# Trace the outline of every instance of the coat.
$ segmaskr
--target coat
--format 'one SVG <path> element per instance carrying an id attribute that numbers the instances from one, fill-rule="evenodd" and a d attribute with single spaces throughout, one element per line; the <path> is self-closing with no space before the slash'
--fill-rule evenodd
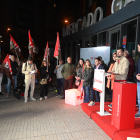
<path id="1" fill-rule="evenodd" d="M 61 71 L 62 75 L 64 78 L 64 79 L 68 80 L 73 79 L 73 78 L 75 75 L 75 65 L 67 63 L 65 64 L 64 65 Z"/>
<path id="2" fill-rule="evenodd" d="M 127 77 L 133 77 L 135 66 L 135 64 L 133 58 L 132 58 L 128 55 L 126 58 L 128 59 L 130 64 L 129 67 L 129 71 Z"/>
<path id="3" fill-rule="evenodd" d="M 134 76 L 134 77 L 136 81 L 136 82 L 140 82 L 138 79 L 137 81 L 136 75 L 139 74 L 140 74 L 140 58 L 139 58 L 137 63 L 136 70 Z"/>
<path id="4" fill-rule="evenodd" d="M 118 75 L 115 75 L 115 80 L 126 80 L 127 78 L 128 73 L 129 69 L 129 63 L 128 59 L 124 56 L 120 56 L 122 57 L 116 59 L 115 65 L 113 69 L 112 68 L 112 72 L 116 73 Z"/>
<path id="5" fill-rule="evenodd" d="M 84 69 L 82 79 L 84 80 L 83 85 L 83 86 L 90 87 L 93 85 L 94 70 L 93 67 L 88 68 L 90 69 Z"/>
<path id="6" fill-rule="evenodd" d="M 107 77 L 111 77 L 111 80 L 108 79 L 107 82 L 107 86 L 105 87 L 110 88 L 110 81 L 111 83 L 111 90 L 113 90 L 113 85 L 115 77 L 114 74 L 110 74 L 112 75 Z M 108 71 L 106 72 L 111 72 L 115 65 L 115 63 L 112 63 L 110 66 Z"/>
<path id="7" fill-rule="evenodd" d="M 35 64 L 32 64 L 30 68 L 30 65 L 28 63 L 29 62 L 23 63 L 22 69 L 22 73 L 25 74 L 25 80 L 32 80 L 30 79 L 35 80 L 35 75 L 36 72 L 37 73 L 37 68 Z M 33 73 L 35 74 L 27 74 L 31 71 L 32 71 L 35 70 L 35 73 Z M 27 64 L 27 65 L 26 66 L 26 64 Z"/>

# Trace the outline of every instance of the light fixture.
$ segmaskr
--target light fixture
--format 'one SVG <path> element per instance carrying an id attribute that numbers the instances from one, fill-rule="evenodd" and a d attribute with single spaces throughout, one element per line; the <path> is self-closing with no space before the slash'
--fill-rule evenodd
<path id="1" fill-rule="evenodd" d="M 67 20 L 65 20 L 65 23 L 69 23 L 69 21 Z"/>
<path id="2" fill-rule="evenodd" d="M 54 4 L 54 7 L 56 7 L 56 4 Z"/>
<path id="3" fill-rule="evenodd" d="M 6 29 L 9 31 L 10 31 L 10 28 Z"/>
<path id="4" fill-rule="evenodd" d="M 2 40 L 1 42 L 3 42 Z"/>

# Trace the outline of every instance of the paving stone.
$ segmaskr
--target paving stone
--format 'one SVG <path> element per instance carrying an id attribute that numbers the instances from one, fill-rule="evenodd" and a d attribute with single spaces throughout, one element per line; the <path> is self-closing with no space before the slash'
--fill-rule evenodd
<path id="1" fill-rule="evenodd" d="M 61 100 L 61 97 L 56 98 L 54 93 L 50 93 L 47 100 L 40 101 L 39 98 L 39 94 L 35 94 L 34 98 L 35 97 L 38 101 L 30 101 L 26 104 L 24 103 L 24 99 L 22 98 L 18 100 L 11 96 L 7 98 L 0 96 L 0 140 L 111 140 L 100 128 L 97 124 L 86 115 L 82 110 L 80 106 L 73 106 L 65 104 L 65 100 Z"/>

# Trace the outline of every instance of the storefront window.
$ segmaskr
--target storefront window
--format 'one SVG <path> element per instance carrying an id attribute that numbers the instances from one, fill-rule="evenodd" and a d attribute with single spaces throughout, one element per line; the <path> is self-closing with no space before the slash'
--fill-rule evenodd
<path id="1" fill-rule="evenodd" d="M 91 38 L 91 39 L 92 43 L 91 41 L 93 47 L 97 47 L 97 33 L 95 36 L 94 34 Z"/>
<path id="2" fill-rule="evenodd" d="M 123 34 L 122 38 L 123 36 L 122 43 L 123 48 L 128 50 L 130 56 L 134 58 L 132 59 L 135 59 L 135 45 L 136 41 L 135 43 L 136 39 L 136 34 L 137 20 L 136 20 L 129 22 L 123 25 L 123 30 L 122 28 Z"/>
<path id="3" fill-rule="evenodd" d="M 98 46 L 106 46 L 106 31 L 99 34 L 99 41 L 98 44 L 99 42 Z"/>
<path id="4" fill-rule="evenodd" d="M 85 41 L 85 48 L 89 47 L 90 45 L 89 38 L 86 38 Z"/>

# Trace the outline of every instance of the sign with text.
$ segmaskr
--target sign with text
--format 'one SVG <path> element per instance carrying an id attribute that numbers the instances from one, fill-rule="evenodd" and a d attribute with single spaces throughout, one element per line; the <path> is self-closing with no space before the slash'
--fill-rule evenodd
<path id="1" fill-rule="evenodd" d="M 100 69 L 95 69 L 94 72 L 94 76 L 93 85 L 93 89 L 101 93 L 102 93 L 103 87 L 105 83 L 104 82 L 104 77 L 105 71 Z"/>

